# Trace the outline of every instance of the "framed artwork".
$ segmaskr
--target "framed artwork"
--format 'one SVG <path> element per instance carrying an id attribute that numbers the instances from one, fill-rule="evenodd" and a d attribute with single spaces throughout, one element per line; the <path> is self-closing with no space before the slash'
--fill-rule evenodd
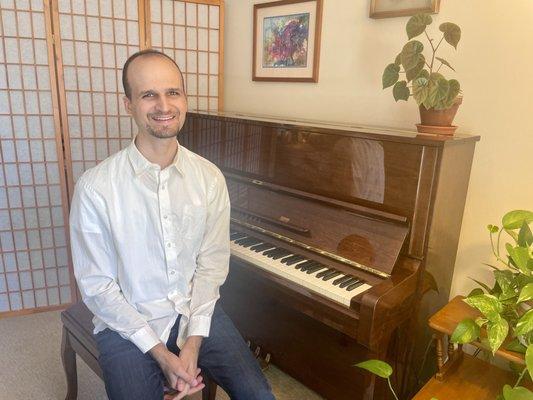
<path id="1" fill-rule="evenodd" d="M 438 13 L 440 4 L 440 0 L 371 0 L 370 9 L 370 18 L 384 18 L 404 16 L 411 16 L 420 13 Z"/>
<path id="2" fill-rule="evenodd" d="M 256 81 L 317 82 L 318 80 L 322 4 L 322 0 L 284 0 L 274 2 L 254 4 L 253 48 L 252 79 Z"/>

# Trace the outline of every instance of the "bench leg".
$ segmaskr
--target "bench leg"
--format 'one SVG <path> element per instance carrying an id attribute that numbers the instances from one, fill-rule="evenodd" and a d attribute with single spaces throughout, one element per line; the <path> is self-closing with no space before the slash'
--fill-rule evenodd
<path id="1" fill-rule="evenodd" d="M 77 378 L 76 355 L 71 345 L 69 338 L 69 333 L 67 329 L 63 326 L 62 339 L 62 347 L 61 351 L 62 361 L 67 381 L 67 394 L 65 400 L 77 400 Z"/>

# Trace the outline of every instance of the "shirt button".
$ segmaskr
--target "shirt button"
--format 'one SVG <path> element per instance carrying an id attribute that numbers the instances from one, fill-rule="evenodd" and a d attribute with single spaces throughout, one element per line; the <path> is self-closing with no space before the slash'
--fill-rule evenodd
<path id="1" fill-rule="evenodd" d="M 166 221 L 168 219 L 168 215 L 164 215 L 163 217 Z"/>
<path id="2" fill-rule="evenodd" d="M 170 272 L 170 275 L 174 275 L 175 274 L 175 270 L 170 270 L 169 274 Z"/>
<path id="3" fill-rule="evenodd" d="M 172 247 L 172 243 L 171 242 L 167 242 L 167 248 L 168 248 Z"/>

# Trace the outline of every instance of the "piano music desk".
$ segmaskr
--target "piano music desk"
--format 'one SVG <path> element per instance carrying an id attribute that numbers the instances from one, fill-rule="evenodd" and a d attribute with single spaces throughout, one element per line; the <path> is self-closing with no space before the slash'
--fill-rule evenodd
<path id="1" fill-rule="evenodd" d="M 450 345 L 447 350 L 448 360 L 444 361 L 444 336 L 450 337 L 458 323 L 466 318 L 477 318 L 480 314 L 465 303 L 462 296 L 457 296 L 429 319 L 429 325 L 435 333 L 437 341 L 437 356 L 438 372 L 416 395 L 412 400 L 428 400 L 435 398 L 440 400 L 457 399 L 494 400 L 505 384 L 514 385 L 517 379 L 517 375 L 463 352 L 461 346 L 454 350 Z M 517 353 L 501 349 L 497 351 L 496 356 L 524 365 L 524 359 Z M 521 384 L 531 389 L 532 385 L 524 384 L 525 378 Z M 481 343 L 475 342 L 475 346 L 482 347 Z"/>

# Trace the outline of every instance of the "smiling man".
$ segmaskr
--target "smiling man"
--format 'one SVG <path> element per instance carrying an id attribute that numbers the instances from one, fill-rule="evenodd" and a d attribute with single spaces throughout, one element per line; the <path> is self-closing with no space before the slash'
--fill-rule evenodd
<path id="1" fill-rule="evenodd" d="M 228 393 L 232 399 L 259 400 L 274 398 L 257 362 L 230 320 L 216 303 L 219 296 L 219 288 L 226 278 L 229 260 L 229 199 L 223 175 L 213 164 L 179 145 L 177 137 L 185 121 L 187 102 L 181 71 L 171 58 L 155 50 L 144 50 L 131 56 L 123 67 L 124 104 L 138 126 L 138 134 L 130 146 L 85 172 L 76 185 L 70 216 L 71 240 L 75 274 L 84 302 L 94 314 L 95 335 L 100 353 L 99 363 L 103 370 L 107 393 L 110 399 L 162 400 L 164 383 L 179 391 L 177 399 L 201 390 L 203 385 L 198 366 Z"/>

